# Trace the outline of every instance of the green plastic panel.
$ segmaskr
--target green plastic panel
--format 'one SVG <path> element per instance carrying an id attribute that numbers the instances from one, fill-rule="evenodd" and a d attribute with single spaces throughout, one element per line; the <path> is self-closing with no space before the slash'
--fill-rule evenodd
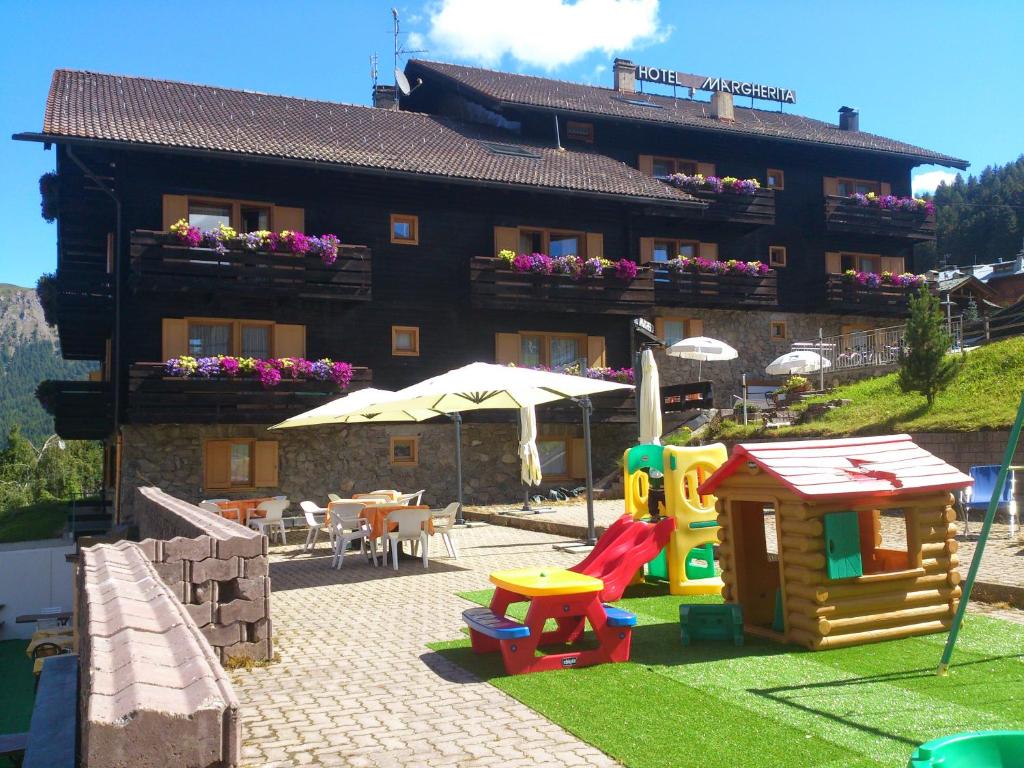
<path id="1" fill-rule="evenodd" d="M 827 574 L 830 579 L 843 579 L 857 577 L 863 575 L 858 516 L 855 511 L 827 513 L 824 517 L 824 533 L 826 554 Z"/>
<path id="2" fill-rule="evenodd" d="M 663 473 L 664 469 L 663 457 L 664 447 L 660 445 L 648 444 L 642 444 L 629 449 L 627 456 L 627 472 L 631 474 L 641 469 L 653 469 Z"/>

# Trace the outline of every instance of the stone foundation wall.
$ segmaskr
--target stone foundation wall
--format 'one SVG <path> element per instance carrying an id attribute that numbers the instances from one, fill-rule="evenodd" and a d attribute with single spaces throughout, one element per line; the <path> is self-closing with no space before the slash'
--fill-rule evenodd
<path id="1" fill-rule="evenodd" d="M 328 426 L 269 431 L 256 425 L 126 425 L 123 430 L 121 485 L 122 520 L 139 520 L 141 499 L 135 489 L 156 484 L 168 494 L 193 503 L 210 496 L 242 498 L 284 494 L 293 502 L 293 512 L 300 500 L 309 499 L 324 504 L 329 492 L 345 495 L 382 488 L 396 488 L 406 491 L 425 489 L 424 502 L 438 508 L 457 499 L 454 439 L 454 426 L 449 422 L 383 426 Z M 522 498 L 524 489 L 519 480 L 518 423 L 464 423 L 461 431 L 465 504 L 511 503 Z M 249 489 L 237 492 L 203 491 L 203 442 L 209 438 L 243 437 L 279 441 L 278 487 Z M 634 424 L 592 424 L 594 475 L 596 479 L 611 471 L 624 450 L 637 441 Z M 390 437 L 415 436 L 419 437 L 417 466 L 390 465 L 389 458 Z M 580 424 L 540 424 L 540 435 L 581 436 Z M 570 486 L 582 481 L 543 483 L 541 492 L 555 485 Z"/>

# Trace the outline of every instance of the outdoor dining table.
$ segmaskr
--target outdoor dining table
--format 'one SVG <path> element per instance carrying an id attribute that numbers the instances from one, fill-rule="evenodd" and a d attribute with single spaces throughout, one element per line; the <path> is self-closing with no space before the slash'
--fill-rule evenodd
<path id="1" fill-rule="evenodd" d="M 401 504 L 372 504 L 364 507 L 358 515 L 369 523 L 371 529 L 370 538 L 380 538 L 384 532 L 384 521 L 389 513 L 396 510 L 411 509 L 430 509 L 428 505 L 412 506 Z M 330 510 L 334 504 L 343 504 L 362 500 L 354 499 L 337 502 L 328 503 L 327 523 L 330 519 Z M 434 532 L 432 520 L 428 518 L 426 530 L 431 536 Z M 397 523 L 391 523 L 388 527 L 390 531 L 397 529 Z"/>
<path id="2" fill-rule="evenodd" d="M 239 499 L 217 502 L 223 517 L 237 521 L 243 526 L 248 525 L 248 521 L 252 518 L 257 517 L 264 517 L 265 513 L 257 510 L 258 506 L 262 503 L 271 499 L 273 497 L 261 497 L 263 498 Z"/>
<path id="3" fill-rule="evenodd" d="M 602 604 L 599 595 L 604 586 L 602 579 L 559 568 L 531 567 L 492 572 L 489 579 L 497 587 L 490 603 L 490 611 L 497 617 L 505 617 L 510 604 L 526 601 L 530 603 L 524 623 L 529 630 L 529 635 L 501 648 L 507 671 L 511 674 L 559 669 L 628 660 L 631 632 L 618 621 L 619 609 Z M 536 650 L 542 645 L 577 643 L 582 637 L 588 621 L 598 640 L 598 647 L 536 656 Z M 499 650 L 498 643 L 474 634 L 474 651 Z M 548 619 L 554 619 L 558 628 L 545 632 L 544 626 Z M 612 615 L 616 620 L 609 624 Z"/>

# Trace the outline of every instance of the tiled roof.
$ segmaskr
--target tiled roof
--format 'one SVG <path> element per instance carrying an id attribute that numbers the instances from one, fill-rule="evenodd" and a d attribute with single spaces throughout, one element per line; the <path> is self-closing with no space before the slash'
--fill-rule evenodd
<path id="1" fill-rule="evenodd" d="M 506 133 L 491 135 L 482 130 L 434 116 L 160 80 L 57 69 L 53 76 L 44 119 L 44 134 L 237 153 L 327 163 L 441 177 L 678 202 L 692 202 L 695 198 L 620 162 L 599 154 L 509 141 Z M 510 147 L 513 154 L 489 150 L 480 140 L 498 141 Z"/>
<path id="2" fill-rule="evenodd" d="M 624 94 L 608 88 L 445 63 L 414 60 L 409 62 L 408 71 L 428 81 L 431 74 L 439 75 L 494 102 L 604 116 L 610 118 L 668 124 L 683 127 L 904 155 L 923 162 L 966 168 L 967 161 L 884 137 L 860 131 L 843 131 L 836 125 L 795 114 L 735 106 L 733 123 L 709 117 L 707 102 L 646 94 Z M 640 101 L 652 106 L 634 103 Z"/>

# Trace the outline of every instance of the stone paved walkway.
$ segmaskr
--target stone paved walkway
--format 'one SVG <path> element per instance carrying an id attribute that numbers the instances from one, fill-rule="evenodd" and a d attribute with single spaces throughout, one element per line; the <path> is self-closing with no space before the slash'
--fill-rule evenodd
<path id="1" fill-rule="evenodd" d="M 426 643 L 461 638 L 461 611 L 470 605 L 454 593 L 490 587 L 486 574 L 495 569 L 533 565 L 571 565 L 580 558 L 552 550 L 557 537 L 502 527 L 478 526 L 456 532 L 459 560 L 446 559 L 441 541 L 432 542 L 432 554 L 438 555 L 425 572 L 417 562 L 400 561 L 400 571 L 371 567 L 352 554 L 340 572 L 330 569 L 327 545 L 321 542 L 314 556 L 299 553 L 300 534 L 292 533 L 288 546 L 271 547 L 272 608 L 278 663 L 232 674 L 243 709 L 243 765 L 278 767 L 300 765 L 389 767 L 396 766 L 611 766 L 617 763 L 498 690 L 430 652 Z"/>

